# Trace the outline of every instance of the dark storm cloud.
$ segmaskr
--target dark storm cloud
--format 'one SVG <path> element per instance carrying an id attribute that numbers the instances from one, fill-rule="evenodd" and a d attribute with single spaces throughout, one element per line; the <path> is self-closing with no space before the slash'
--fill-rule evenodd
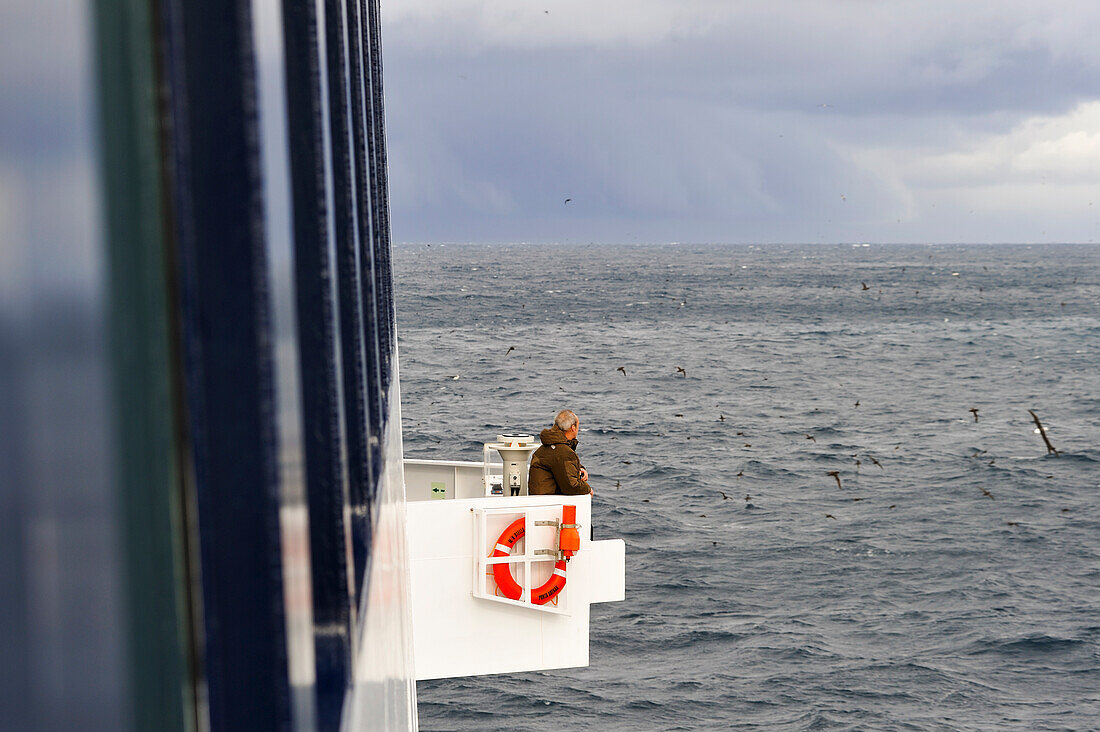
<path id="1" fill-rule="evenodd" d="M 544 26 L 553 15 L 499 3 L 438 5 L 422 0 L 424 14 L 404 8 L 386 27 L 387 85 L 395 238 L 415 240 L 652 240 L 901 239 L 927 236 L 1007 238 L 972 222 L 955 228 L 950 205 L 934 209 L 900 167 L 918 151 L 943 155 L 971 150 L 989 136 L 1008 134 L 1031 117 L 1065 115 L 1100 96 L 1100 68 L 1088 28 L 1096 28 L 1096 12 L 1067 5 L 903 3 L 792 3 L 776 9 L 760 4 L 687 3 L 674 10 L 653 4 L 632 5 L 634 25 L 620 28 L 591 7 L 551 8 L 551 14 L 574 11 L 578 26 Z M 867 165 L 867 149 L 891 165 Z"/>
<path id="2" fill-rule="evenodd" d="M 429 66 L 404 93 L 409 103 L 388 105 L 396 237 L 403 236 L 396 219 L 407 201 L 415 201 L 416 238 L 438 236 L 449 239 L 508 238 L 619 238 L 684 237 L 683 222 L 694 221 L 696 236 L 723 238 L 727 219 L 754 227 L 776 216 L 845 215 L 844 210 L 821 211 L 820 198 L 840 205 L 843 192 L 859 187 L 861 177 L 805 130 L 798 114 L 746 109 L 706 94 L 686 104 L 678 90 L 663 93 L 636 79 L 609 74 L 595 54 L 585 52 L 548 64 L 541 55 L 518 58 L 491 54 L 437 74 Z M 390 88 L 402 81 L 390 72 Z M 825 115 L 810 107 L 810 116 Z"/>

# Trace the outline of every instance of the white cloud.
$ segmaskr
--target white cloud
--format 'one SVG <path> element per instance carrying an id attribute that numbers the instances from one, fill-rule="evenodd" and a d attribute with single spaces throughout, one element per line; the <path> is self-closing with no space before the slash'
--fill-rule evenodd
<path id="1" fill-rule="evenodd" d="M 926 234 L 921 238 L 944 241 L 1095 241 L 1100 233 L 1100 101 L 1082 103 L 1066 114 L 1029 117 L 1002 133 L 973 131 L 953 122 L 940 120 L 946 129 L 940 145 L 859 146 L 848 143 L 840 145 L 855 166 L 878 173 L 894 193 L 895 206 L 883 210 L 881 224 L 888 224 L 891 216 Z"/>
<path id="2" fill-rule="evenodd" d="M 897 146 L 882 148 L 851 149 L 852 157 L 864 166 L 893 170 L 895 176 L 912 186 L 925 188 L 1017 184 L 1024 185 L 1091 184 L 1100 187 L 1100 101 L 1082 103 L 1065 115 L 1029 117 L 1003 134 L 962 133 L 947 136 L 948 149 L 925 147 L 908 148 Z"/>
<path id="3" fill-rule="evenodd" d="M 1072 114 L 1061 117 L 1030 120 L 1018 130 L 1014 130 L 999 147 L 1012 151 L 1012 168 L 1022 174 L 1033 176 L 1038 175 L 1069 182 L 1086 182 L 1100 187 L 1100 101 L 1081 104 Z"/>

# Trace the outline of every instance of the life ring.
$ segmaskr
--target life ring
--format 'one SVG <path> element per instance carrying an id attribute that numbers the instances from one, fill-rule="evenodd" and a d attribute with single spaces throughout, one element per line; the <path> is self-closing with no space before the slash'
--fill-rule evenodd
<path id="1" fill-rule="evenodd" d="M 547 582 L 531 591 L 531 603 L 538 605 L 545 604 L 557 596 L 566 585 L 566 561 L 560 560 L 555 563 L 554 571 Z M 525 535 L 525 518 L 519 518 L 509 525 L 499 537 L 490 558 L 510 556 L 512 547 Z M 523 591 L 512 575 L 509 563 L 493 564 L 493 575 L 498 587 L 504 596 L 513 600 L 519 600 Z"/>

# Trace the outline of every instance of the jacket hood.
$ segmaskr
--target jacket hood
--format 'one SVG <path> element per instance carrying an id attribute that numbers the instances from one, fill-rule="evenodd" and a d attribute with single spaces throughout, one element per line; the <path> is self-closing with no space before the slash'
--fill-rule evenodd
<path id="1" fill-rule="evenodd" d="M 542 430 L 540 434 L 540 438 L 543 445 L 568 444 L 574 442 L 566 438 L 565 432 L 553 425 L 552 427 Z"/>

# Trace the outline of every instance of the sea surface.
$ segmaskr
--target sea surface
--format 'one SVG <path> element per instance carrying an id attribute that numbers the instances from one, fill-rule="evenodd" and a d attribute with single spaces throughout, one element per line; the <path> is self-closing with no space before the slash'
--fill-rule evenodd
<path id="1" fill-rule="evenodd" d="M 627 545 L 627 601 L 593 606 L 590 668 L 418 683 L 420 725 L 424 730 L 987 729 L 1100 729 L 1100 246 L 785 246 L 419 245 L 399 246 L 395 252 L 405 456 L 479 460 L 482 443 L 506 428 L 538 432 L 560 408 L 573 408 L 581 417 L 580 453 L 593 478 L 595 538 L 624 537 Z M 1048 451 L 1028 409 L 1039 417 L 1058 456 Z"/>

